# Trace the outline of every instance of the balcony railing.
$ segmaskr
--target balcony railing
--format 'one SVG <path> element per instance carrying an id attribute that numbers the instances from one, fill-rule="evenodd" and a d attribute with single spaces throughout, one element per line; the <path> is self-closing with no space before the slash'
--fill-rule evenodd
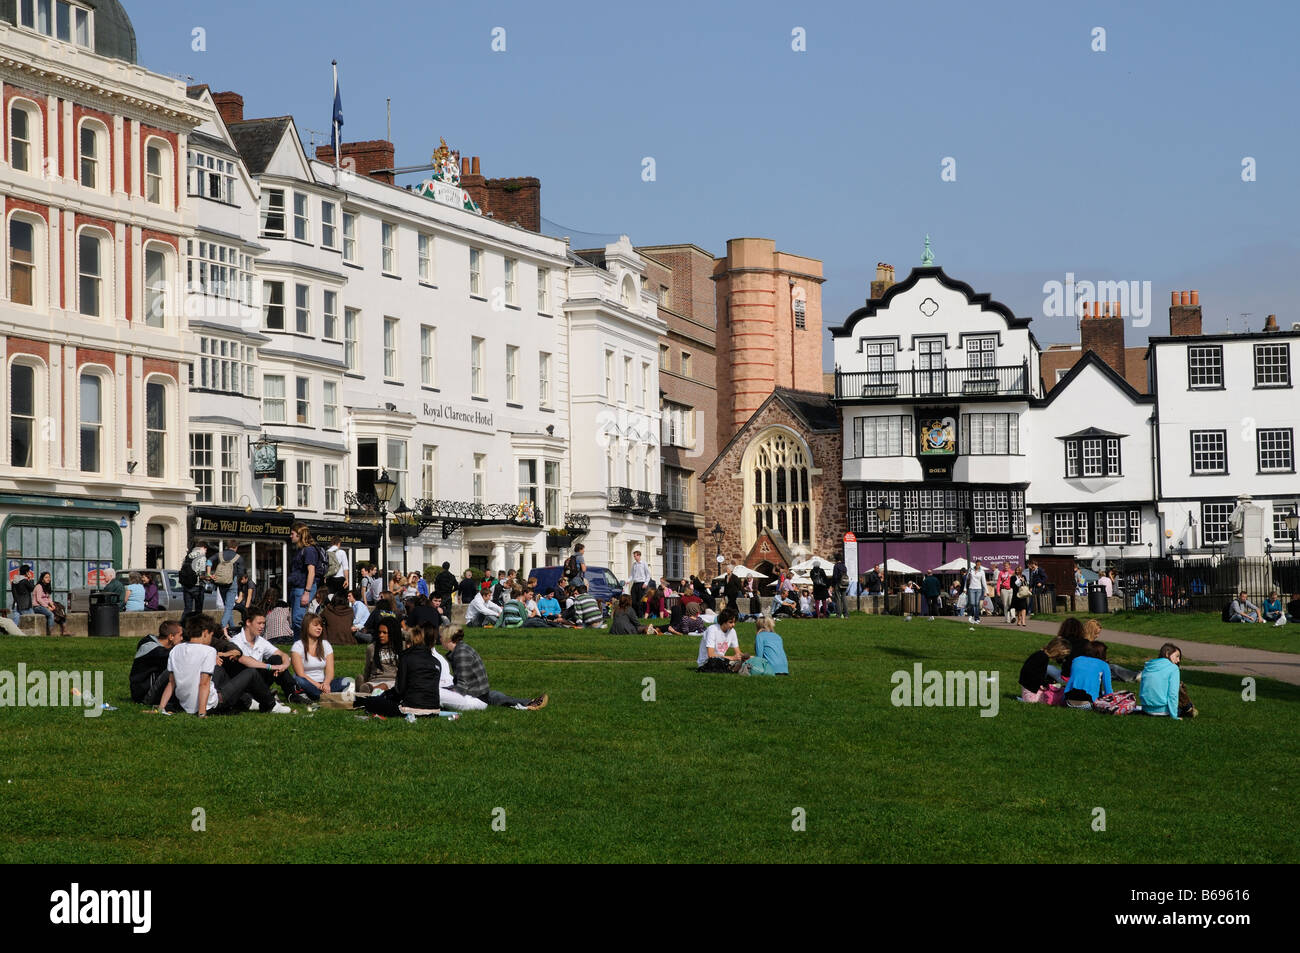
<path id="1" fill-rule="evenodd" d="M 653 492 L 622 487 L 611 487 L 608 492 L 608 509 L 649 514 L 660 514 L 667 510 L 667 495 Z"/>
<path id="2" fill-rule="evenodd" d="M 610 487 L 608 493 L 608 508 L 612 510 L 620 510 L 633 511 L 636 506 L 636 495 L 634 490 L 622 487 Z"/>
<path id="3" fill-rule="evenodd" d="M 836 371 L 836 398 L 846 400 L 891 400 L 908 399 L 1030 396 L 1034 393 L 1027 365 L 932 370 L 897 370 L 850 372 Z"/>

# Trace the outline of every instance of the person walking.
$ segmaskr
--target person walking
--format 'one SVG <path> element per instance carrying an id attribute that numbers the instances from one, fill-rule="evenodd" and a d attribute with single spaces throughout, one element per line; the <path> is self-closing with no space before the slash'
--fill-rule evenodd
<path id="1" fill-rule="evenodd" d="M 212 572 L 212 578 L 217 588 L 223 608 L 223 614 L 221 620 L 222 635 L 228 637 L 233 621 L 233 614 L 238 595 L 238 580 L 245 574 L 245 566 L 241 555 L 231 546 L 227 546 L 220 553 Z"/>
<path id="2" fill-rule="evenodd" d="M 967 572 L 965 582 L 965 596 L 967 603 L 969 615 L 974 624 L 981 624 L 980 615 L 982 601 L 985 597 L 988 584 L 986 574 L 981 562 L 978 558 Z"/>
<path id="3" fill-rule="evenodd" d="M 997 571 L 996 584 L 995 604 L 1000 606 L 1005 621 L 1009 624 L 1014 621 L 1014 611 L 1012 607 L 1013 592 L 1012 587 L 1013 571 L 1009 562 L 1005 561 Z"/>
<path id="4" fill-rule="evenodd" d="M 922 581 L 921 592 L 922 614 L 927 615 L 932 622 L 936 616 L 936 609 L 938 605 L 942 588 L 942 582 L 932 569 L 927 574 Z"/>

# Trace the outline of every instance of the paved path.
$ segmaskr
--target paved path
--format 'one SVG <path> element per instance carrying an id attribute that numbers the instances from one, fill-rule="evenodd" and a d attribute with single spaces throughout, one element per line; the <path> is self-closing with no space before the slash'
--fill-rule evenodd
<path id="1" fill-rule="evenodd" d="M 1272 678 L 1287 683 L 1300 685 L 1300 654 L 1284 653 L 1234 646 L 1166 638 L 1106 628 L 1104 622 L 1102 640 L 1151 650 L 1153 655 L 1167 641 L 1176 641 L 1187 661 L 1204 664 L 1207 671 Z M 1049 637 L 1056 634 L 1060 622 L 1043 622 L 1030 620 L 1026 629 Z M 980 627 L 985 628 L 1025 631 L 1005 623 L 1000 616 L 984 616 Z M 943 621 L 969 624 L 968 620 L 954 617 L 941 617 Z"/>

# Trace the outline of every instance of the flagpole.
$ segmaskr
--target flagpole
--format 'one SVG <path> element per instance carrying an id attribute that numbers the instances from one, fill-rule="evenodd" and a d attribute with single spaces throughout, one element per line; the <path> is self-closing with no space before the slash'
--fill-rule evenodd
<path id="1" fill-rule="evenodd" d="M 332 116 L 333 139 L 334 165 L 337 173 L 340 167 L 340 158 L 339 154 L 341 145 L 339 141 L 339 129 L 336 116 Z M 337 99 L 339 90 L 338 85 L 338 79 L 337 60 L 332 60 L 335 101 Z"/>

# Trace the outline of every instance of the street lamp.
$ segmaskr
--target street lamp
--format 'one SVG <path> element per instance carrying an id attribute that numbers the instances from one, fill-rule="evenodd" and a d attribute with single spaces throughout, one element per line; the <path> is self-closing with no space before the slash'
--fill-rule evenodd
<path id="1" fill-rule="evenodd" d="M 393 497 L 397 487 L 397 481 L 389 476 L 385 468 L 374 481 L 374 488 L 383 527 L 383 545 L 381 564 L 384 583 L 388 583 L 388 565 L 389 533 L 387 507 Z"/>
<path id="2" fill-rule="evenodd" d="M 876 508 L 876 513 L 882 537 L 882 544 L 884 575 L 884 604 L 885 614 L 889 614 L 889 593 L 888 572 L 889 574 L 887 547 L 887 535 L 888 525 L 893 513 L 892 509 L 886 505 L 881 505 Z"/>
<path id="3" fill-rule="evenodd" d="M 1297 513 L 1297 509 L 1293 508 L 1289 514 L 1283 518 L 1288 529 L 1292 544 L 1292 553 L 1293 561 L 1296 557 L 1296 549 L 1297 529 L 1300 528 L 1300 513 Z"/>
<path id="4" fill-rule="evenodd" d="M 724 531 L 719 522 L 715 522 L 715 526 L 710 534 L 714 537 L 717 557 L 716 561 L 720 566 L 723 562 L 721 551 L 721 540 L 724 534 Z"/>

